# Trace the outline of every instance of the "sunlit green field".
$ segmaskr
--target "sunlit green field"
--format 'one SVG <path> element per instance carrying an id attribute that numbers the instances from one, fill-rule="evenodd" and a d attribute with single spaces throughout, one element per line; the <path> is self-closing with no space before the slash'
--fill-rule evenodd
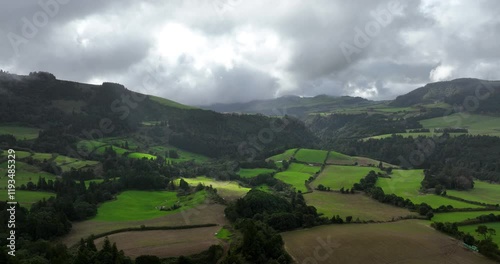
<path id="1" fill-rule="evenodd" d="M 315 163 L 320 164 L 324 163 L 328 153 L 329 152 L 324 150 L 306 149 L 301 149 L 295 154 L 295 158 L 299 161 L 310 163 Z"/>
<path id="2" fill-rule="evenodd" d="M 291 149 L 287 150 L 283 153 L 273 156 L 268 158 L 268 160 L 278 161 L 287 160 L 293 156 L 297 150 L 296 147 L 295 149 Z"/>
<path id="3" fill-rule="evenodd" d="M 18 126 L 17 126 L 4 125 L 0 126 L 0 135 L 7 134 L 13 135 L 17 140 L 29 140 L 38 138 L 38 135 L 40 130 L 41 129 L 28 127 Z"/>
<path id="4" fill-rule="evenodd" d="M 133 152 L 135 153 L 131 153 L 126 156 L 129 158 L 141 159 L 143 158 L 152 159 L 156 159 L 156 156 L 149 154 L 145 153 Z"/>
<path id="5" fill-rule="evenodd" d="M 326 187 L 329 187 L 333 190 L 338 190 L 343 187 L 346 189 L 352 188 L 355 183 L 359 183 L 359 181 L 363 178 L 371 171 L 380 172 L 380 169 L 372 167 L 349 166 L 333 165 L 327 165 L 318 177 L 312 182 L 312 186 L 316 187 L 321 184 Z"/>
<path id="6" fill-rule="evenodd" d="M 500 136 L 500 116 L 491 116 L 474 114 L 470 114 L 463 112 L 457 113 L 447 116 L 428 119 L 420 121 L 423 127 L 432 129 L 433 128 L 455 127 L 466 128 L 469 130 L 469 134 L 475 135 L 476 134 L 485 135 Z"/>
<path id="7" fill-rule="evenodd" d="M 277 173 L 274 177 L 284 182 L 293 186 L 297 191 L 306 192 L 307 190 L 306 186 L 305 185 L 305 181 L 309 179 L 312 176 L 308 173 L 299 172 L 291 171 L 287 170 L 287 171 Z"/>
<path id="8" fill-rule="evenodd" d="M 184 178 L 185 181 L 192 186 L 196 186 L 200 183 L 206 186 L 211 186 L 217 189 L 217 193 L 222 197 L 226 199 L 230 199 L 237 198 L 244 196 L 250 189 L 245 187 L 240 186 L 237 182 L 231 181 L 218 181 L 214 179 L 202 176 L 194 178 Z M 177 186 L 179 183 L 179 179 L 176 182 Z"/>
<path id="9" fill-rule="evenodd" d="M 496 230 L 496 235 L 492 236 L 492 240 L 498 245 L 500 245 L 500 222 L 497 222 L 493 223 L 487 223 L 476 225 L 459 226 L 458 229 L 466 233 L 470 233 L 472 235 L 477 239 L 483 239 L 485 238 L 481 235 L 475 232 L 475 231 L 479 225 L 484 225 L 488 227 L 488 228 L 492 228 Z"/>
<path id="10" fill-rule="evenodd" d="M 465 191 L 447 190 L 447 195 L 454 196 L 468 200 L 473 201 L 489 204 L 494 204 L 492 205 L 500 204 L 500 184 L 492 184 L 485 182 L 475 180 L 474 188 L 471 190 Z"/>
<path id="11" fill-rule="evenodd" d="M 244 169 L 243 168 L 239 170 L 238 174 L 243 178 L 251 178 L 256 176 L 260 174 L 262 174 L 271 173 L 275 171 L 272 169 L 262 168 Z"/>
<path id="12" fill-rule="evenodd" d="M 479 216 L 484 215 L 488 215 L 492 213 L 496 215 L 500 215 L 500 211 L 479 211 L 475 212 L 458 212 L 440 213 L 436 213 L 432 219 L 432 221 L 437 222 L 459 222 L 464 221 L 469 219 L 473 219 Z"/>
<path id="13" fill-rule="evenodd" d="M 328 155 L 328 157 L 326 161 L 327 164 L 332 164 L 351 165 L 355 162 L 352 157 L 338 152 L 332 151 L 330 151 Z"/>
<path id="14" fill-rule="evenodd" d="M 118 195 L 116 200 L 103 203 L 98 209 L 98 214 L 91 220 L 104 221 L 128 221 L 152 219 L 166 215 L 176 213 L 193 207 L 203 202 L 206 197 L 206 191 L 201 191 L 191 195 L 187 196 L 178 197 L 176 192 L 160 191 L 124 191 Z M 162 206 L 169 207 L 179 202 L 183 207 L 172 211 L 161 211 L 158 209 Z"/>
<path id="15" fill-rule="evenodd" d="M 426 203 L 432 207 L 436 208 L 442 205 L 450 205 L 456 208 L 479 208 L 480 206 L 454 200 L 433 194 L 420 194 L 419 191 L 422 181 L 424 177 L 423 170 L 394 170 L 390 178 L 379 178 L 377 182 L 377 186 L 381 187 L 387 195 L 393 193 L 404 198 L 409 198 L 414 204 Z"/>
<path id="16" fill-rule="evenodd" d="M 205 162 L 210 160 L 210 158 L 203 155 L 190 152 L 177 148 L 170 146 L 155 146 L 150 148 L 149 147 L 148 152 L 153 154 L 155 155 L 159 155 L 164 156 L 167 160 L 175 162 L 181 162 L 185 161 L 194 160 L 198 162 Z M 166 153 L 170 150 L 174 150 L 178 153 L 179 157 L 180 158 L 172 158 L 167 156 Z"/>

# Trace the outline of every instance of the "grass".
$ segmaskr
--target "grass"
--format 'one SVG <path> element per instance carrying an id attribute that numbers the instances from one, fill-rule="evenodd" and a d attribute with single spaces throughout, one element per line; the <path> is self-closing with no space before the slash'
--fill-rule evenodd
<path id="1" fill-rule="evenodd" d="M 489 204 L 495 205 L 500 203 L 500 184 L 491 184 L 486 182 L 475 180 L 474 188 L 472 190 L 466 191 L 447 190 L 447 195 L 454 196 L 468 200 L 473 201 Z"/>
<path id="2" fill-rule="evenodd" d="M 500 245 L 500 222 L 496 222 L 494 223 L 486 223 L 475 225 L 473 225 L 459 226 L 458 229 L 466 233 L 470 233 L 472 235 L 477 239 L 483 239 L 485 238 L 481 235 L 475 232 L 475 231 L 479 225 L 484 225 L 488 227 L 488 228 L 492 228 L 496 230 L 496 235 L 492 236 L 492 240 L 498 245 Z"/>
<path id="3" fill-rule="evenodd" d="M 242 178 L 250 178 L 255 177 L 260 174 L 272 173 L 276 171 L 272 169 L 262 168 L 254 168 L 252 169 L 240 169 L 238 173 Z"/>
<path id="4" fill-rule="evenodd" d="M 31 153 L 26 151 L 23 151 L 15 150 L 15 155 L 16 159 L 22 159 L 31 156 Z M 9 155 L 7 150 L 1 150 L 0 155 L 1 156 L 7 157 Z"/>
<path id="5" fill-rule="evenodd" d="M 131 153 L 126 156 L 129 158 L 140 159 L 144 158 L 151 159 L 156 159 L 157 157 L 153 155 L 145 153 L 133 152 L 135 153 Z"/>
<path id="6" fill-rule="evenodd" d="M 308 205 L 315 206 L 319 213 L 322 213 L 329 218 L 337 214 L 345 220 L 345 216 L 352 216 L 354 221 L 357 217 L 362 221 L 372 220 L 377 221 L 388 221 L 398 217 L 413 214 L 408 210 L 381 203 L 363 194 L 343 194 L 336 192 L 327 192 L 313 191 L 315 192 L 304 194 L 304 197 Z"/>
<path id="7" fill-rule="evenodd" d="M 398 263 L 473 263 L 477 264 L 494 262 L 479 254 L 464 249 L 460 243 L 446 235 L 430 228 L 425 220 L 408 220 L 389 223 L 358 225 L 357 224 L 331 225 L 318 226 L 313 228 L 303 229 L 282 233 L 286 251 L 292 256 L 296 263 L 368 263 L 375 264 Z"/>
<path id="8" fill-rule="evenodd" d="M 43 199 L 43 198 L 47 199 L 53 196 L 55 197 L 56 195 L 55 193 L 36 191 L 30 191 L 16 190 L 15 197 L 15 201 L 17 201 L 20 205 L 29 209 L 33 203 L 37 202 Z M 5 189 L 0 189 L 0 196 L 2 201 L 6 201 L 8 196 L 8 191 Z"/>
<path id="9" fill-rule="evenodd" d="M 183 109 L 197 109 L 197 108 L 190 106 L 185 105 L 163 98 L 149 95 L 148 98 L 151 100 L 166 106 Z"/>
<path id="10" fill-rule="evenodd" d="M 218 194 L 225 199 L 231 200 L 237 198 L 243 197 L 250 189 L 250 188 L 240 186 L 237 182 L 231 181 L 218 181 L 214 179 L 202 176 L 194 178 L 185 178 L 183 179 L 192 186 L 196 186 L 200 183 L 206 186 L 211 186 L 217 189 Z M 175 182 L 178 184 L 178 181 Z"/>
<path id="11" fill-rule="evenodd" d="M 219 239 L 225 240 L 226 241 L 230 241 L 232 236 L 232 232 L 229 230 L 223 227 L 216 233 L 215 237 Z"/>
<path id="12" fill-rule="evenodd" d="M 467 128 L 470 134 L 475 135 L 485 135 L 500 136 L 500 116 L 493 116 L 474 114 L 460 113 L 456 113 L 451 115 L 447 116 L 428 119 L 420 121 L 423 127 L 431 129 L 436 128 L 454 127 Z"/>
<path id="13" fill-rule="evenodd" d="M 45 160 L 49 160 L 57 156 L 57 154 L 47 153 L 34 153 L 32 157 L 33 159 L 42 161 Z"/>
<path id="14" fill-rule="evenodd" d="M 298 163 L 291 163 L 287 171 L 291 171 L 305 173 L 312 175 L 319 172 L 321 169 L 322 168 L 318 166 L 314 166 Z"/>
<path id="15" fill-rule="evenodd" d="M 404 198 L 410 199 L 414 204 L 426 203 L 432 207 L 436 208 L 442 205 L 450 205 L 456 208 L 480 208 L 481 206 L 471 204 L 446 198 L 444 197 L 433 194 L 423 194 L 419 193 L 421 182 L 424 177 L 423 170 L 394 170 L 390 178 L 379 178 L 377 182 L 377 186 L 381 187 L 387 195 L 393 193 Z"/>
<path id="16" fill-rule="evenodd" d="M 492 213 L 496 215 L 500 215 L 500 211 L 478 211 L 474 212 L 470 211 L 472 212 L 458 212 L 440 213 L 436 213 L 432 219 L 433 222 L 451 222 L 449 223 L 465 221 L 465 220 L 472 219 L 482 215 L 487 215 Z"/>
<path id="17" fill-rule="evenodd" d="M 318 177 L 312 182 L 312 186 L 316 187 L 320 184 L 326 187 L 329 187 L 333 190 L 338 190 L 343 187 L 346 189 L 351 189 L 355 183 L 359 183 L 359 181 L 363 178 L 371 171 L 380 172 L 380 169 L 372 167 L 346 166 L 334 165 L 327 165 Z"/>
<path id="18" fill-rule="evenodd" d="M 268 185 L 264 184 L 263 184 L 261 185 L 260 185 L 256 187 L 252 188 L 255 189 L 257 189 L 268 193 L 272 193 L 273 191 Z"/>
<path id="19" fill-rule="evenodd" d="M 295 158 L 299 161 L 310 163 L 323 164 L 328 154 L 328 151 L 323 150 L 307 149 L 301 149 L 295 154 Z"/>
<path id="20" fill-rule="evenodd" d="M 55 180 L 56 176 L 52 174 L 42 171 L 38 168 L 23 162 L 17 161 L 15 165 L 16 165 L 16 171 L 15 175 L 16 187 L 20 188 L 22 184 L 26 184 L 31 181 L 36 184 L 38 181 L 39 177 L 45 178 L 46 181 L 51 180 Z M 5 163 L 0 164 L 0 188 L 3 188 L 7 187 L 7 183 L 8 177 L 6 176 L 7 172 L 7 162 L 3 162 Z"/>
<path id="21" fill-rule="evenodd" d="M 179 158 L 174 158 L 166 157 L 166 161 L 167 160 L 175 162 L 181 162 L 185 161 L 194 160 L 198 162 L 206 162 L 210 160 L 210 158 L 203 155 L 190 152 L 175 147 L 169 146 L 155 146 L 150 148 L 149 147 L 148 152 L 153 154 L 156 155 L 166 156 L 166 152 L 170 150 L 176 150 L 176 151 L 179 156 Z"/>
<path id="22" fill-rule="evenodd" d="M 279 161 L 286 160 L 287 160 L 294 156 L 294 155 L 297 151 L 297 148 L 293 148 L 295 149 L 291 149 L 287 150 L 283 153 L 276 155 L 273 156 L 268 158 L 267 160 Z"/>
<path id="23" fill-rule="evenodd" d="M 36 128 L 10 125 L 2 125 L 4 126 L 0 126 L 0 135 L 4 134 L 8 134 L 12 135 L 18 140 L 30 140 L 38 138 L 39 133 L 40 129 Z"/>
<path id="24" fill-rule="evenodd" d="M 352 164 L 355 162 L 352 157 L 338 152 L 332 151 L 330 151 L 328 155 L 328 157 L 326 161 L 327 164 L 343 164 L 347 165 L 348 164 Z"/>
<path id="25" fill-rule="evenodd" d="M 177 192 L 159 191 L 141 191 L 131 190 L 129 191 L 125 191 L 119 194 L 116 200 L 104 203 L 99 207 L 97 216 L 93 218 L 93 220 L 100 221 L 130 221 L 151 219 L 170 214 L 173 214 L 193 207 L 203 202 L 206 197 L 206 191 L 201 191 L 188 196 L 177 197 Z M 158 209 L 162 206 L 169 207 L 179 202 L 183 207 L 172 211 L 161 211 Z"/>
<path id="26" fill-rule="evenodd" d="M 291 185 L 298 191 L 304 192 L 308 191 L 305 185 L 305 181 L 309 179 L 312 176 L 308 173 L 299 172 L 291 171 L 283 171 L 285 172 L 280 172 L 275 175 L 275 178 L 280 180 L 286 183 Z"/>

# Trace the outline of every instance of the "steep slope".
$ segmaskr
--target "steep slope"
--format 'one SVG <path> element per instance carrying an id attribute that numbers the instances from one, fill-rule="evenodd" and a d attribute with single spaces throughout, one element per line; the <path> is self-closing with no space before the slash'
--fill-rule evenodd
<path id="1" fill-rule="evenodd" d="M 44 129 L 35 143 L 35 147 L 46 152 L 56 152 L 65 154 L 68 145 L 74 145 L 78 140 L 124 135 L 135 133 L 148 137 L 152 142 L 170 144 L 177 147 L 212 157 L 229 156 L 248 158 L 281 149 L 314 144 L 317 139 L 301 122 L 292 118 L 272 118 L 260 115 L 223 114 L 187 106 L 165 99 L 146 95 L 130 91 L 120 84 L 108 83 L 93 85 L 58 80 L 50 73 L 34 73 L 29 76 L 5 74 L 0 75 L 0 123 L 12 123 L 29 125 Z"/>
<path id="2" fill-rule="evenodd" d="M 454 105 L 463 106 L 467 104 L 467 100 L 475 100 L 478 104 L 477 109 L 476 107 L 472 107 L 474 111 L 485 112 L 500 112 L 500 106 L 498 103 L 500 100 L 500 81 L 490 81 L 468 78 L 462 78 L 449 81 L 430 83 L 407 94 L 399 96 L 393 101 L 390 104 L 390 106 L 399 107 L 406 107 L 421 104 L 444 103 Z M 469 105 L 473 106 L 474 102 L 469 102 Z"/>

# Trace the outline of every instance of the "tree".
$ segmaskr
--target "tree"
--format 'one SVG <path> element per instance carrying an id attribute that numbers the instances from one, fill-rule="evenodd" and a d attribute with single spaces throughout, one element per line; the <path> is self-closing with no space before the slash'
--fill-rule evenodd
<path id="1" fill-rule="evenodd" d="M 183 190 L 188 191 L 190 187 L 188 183 L 183 179 L 181 179 L 179 185 L 179 187 Z"/>
<path id="2" fill-rule="evenodd" d="M 477 233 L 483 236 L 485 240 L 491 240 L 492 236 L 493 236 L 496 234 L 496 230 L 492 228 L 488 228 L 487 226 L 483 225 L 479 225 L 475 231 Z"/>
<path id="3" fill-rule="evenodd" d="M 347 216 L 346 218 L 346 222 L 349 223 L 352 221 L 352 216 Z"/>

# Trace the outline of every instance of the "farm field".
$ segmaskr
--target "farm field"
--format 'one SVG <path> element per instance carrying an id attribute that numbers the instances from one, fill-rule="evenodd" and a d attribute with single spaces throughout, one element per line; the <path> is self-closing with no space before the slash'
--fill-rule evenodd
<path id="1" fill-rule="evenodd" d="M 46 181 L 51 180 L 55 180 L 56 176 L 53 174 L 42 171 L 38 168 L 23 162 L 17 161 L 15 165 L 16 165 L 16 170 L 15 179 L 17 188 L 21 187 L 22 183 L 26 185 L 30 181 L 36 184 L 39 178 L 40 177 L 45 178 Z M 7 179 L 8 179 L 6 175 L 7 171 L 7 162 L 3 162 L 5 163 L 0 164 L 0 188 L 2 189 L 7 186 Z"/>
<path id="2" fill-rule="evenodd" d="M 177 213 L 164 215 L 156 218 L 146 220 L 124 221 L 98 221 L 94 219 L 72 223 L 73 225 L 72 229 L 69 234 L 61 238 L 62 242 L 69 246 L 76 244 L 82 237 L 85 238 L 92 234 L 97 234 L 107 232 L 118 229 L 132 227 L 140 227 L 141 225 L 150 226 L 180 226 L 187 225 L 210 224 L 218 224 L 221 226 L 225 225 L 227 222 L 224 215 L 224 210 L 225 206 L 211 202 L 207 200 L 205 202 L 189 209 Z"/>
<path id="3" fill-rule="evenodd" d="M 337 152 L 333 151 L 330 151 L 328 157 L 326 161 L 326 164 L 333 165 L 355 165 L 355 164 L 359 166 L 377 166 L 379 165 L 379 161 L 372 159 L 364 157 L 350 156 Z M 386 167 L 397 167 L 397 166 L 384 162 L 383 161 L 383 166 Z"/>
<path id="4" fill-rule="evenodd" d="M 153 154 L 156 155 L 160 155 L 165 156 L 167 160 L 177 162 L 181 162 L 185 161 L 194 160 L 198 162 L 205 162 L 210 160 L 210 158 L 203 155 L 190 152 L 177 148 L 170 146 L 155 146 L 150 148 L 149 147 L 148 152 Z M 174 158 L 166 157 L 165 153 L 169 151 L 170 150 L 174 150 L 178 153 L 179 157 L 180 158 Z"/>
<path id="5" fill-rule="evenodd" d="M 432 207 L 436 208 L 442 205 L 450 205 L 456 208 L 478 208 L 483 207 L 476 205 L 450 199 L 433 194 L 420 194 L 419 192 L 420 184 L 424 177 L 422 170 L 393 170 L 390 178 L 378 178 L 377 185 L 383 189 L 386 194 L 391 194 L 393 193 L 406 199 L 410 199 L 414 204 L 426 203 Z"/>
<path id="6" fill-rule="evenodd" d="M 244 169 L 243 168 L 239 170 L 238 174 L 243 178 L 251 178 L 256 176 L 260 174 L 263 174 L 275 172 L 276 171 L 272 169 L 262 168 Z"/>
<path id="7" fill-rule="evenodd" d="M 380 172 L 380 169 L 373 167 L 346 166 L 335 165 L 327 165 L 324 169 L 320 174 L 311 184 L 314 188 L 321 184 L 334 190 L 338 190 L 343 187 L 346 189 L 351 189 L 355 183 L 359 183 L 360 179 L 364 178 L 370 171 Z"/>
<path id="8" fill-rule="evenodd" d="M 15 197 L 17 202 L 22 206 L 28 209 L 31 207 L 31 204 L 35 203 L 43 199 L 43 198 L 47 199 L 53 196 L 55 197 L 56 195 L 55 193 L 38 191 L 34 191 L 16 190 Z M 8 192 L 7 189 L 0 189 L 0 196 L 2 201 L 6 201 L 8 196 Z"/>
<path id="9" fill-rule="evenodd" d="M 291 171 L 305 173 L 312 175 L 320 171 L 322 167 L 318 166 L 314 166 L 298 163 L 290 163 L 287 171 Z"/>
<path id="10" fill-rule="evenodd" d="M 489 204 L 494 204 L 492 205 L 500 204 L 500 184 L 492 184 L 482 181 L 474 180 L 474 188 L 471 190 L 465 191 L 447 190 L 447 195 L 454 196 L 468 200 L 473 201 Z"/>
<path id="11" fill-rule="evenodd" d="M 276 173 L 275 178 L 280 180 L 286 183 L 291 185 L 298 191 L 304 192 L 308 191 L 305 185 L 305 181 L 309 179 L 312 176 L 308 173 L 299 172 L 291 171 L 287 170 L 287 171 Z"/>
<path id="12" fill-rule="evenodd" d="M 31 156 L 31 153 L 26 151 L 23 151 L 15 150 L 15 155 L 16 159 L 20 159 L 25 158 Z M 8 154 L 9 155 L 7 150 L 1 150 L 1 154 L 0 156 L 5 156 L 6 158 Z"/>
<path id="13" fill-rule="evenodd" d="M 311 205 L 316 207 L 319 213 L 322 213 L 329 218 L 338 215 L 345 220 L 345 216 L 352 216 L 354 222 L 358 217 L 360 221 L 366 221 L 370 220 L 377 221 L 388 221 L 394 218 L 402 217 L 415 214 L 406 209 L 393 206 L 381 203 L 363 194 L 343 194 L 336 192 L 325 192 L 315 191 L 311 193 L 304 194 L 304 197 L 308 205 Z"/>
<path id="14" fill-rule="evenodd" d="M 17 140 L 29 140 L 38 138 L 39 133 L 40 129 L 36 128 L 20 126 L 8 125 L 3 125 L 1 126 L 0 127 L 0 135 L 7 134 L 13 135 Z"/>
<path id="15" fill-rule="evenodd" d="M 448 116 L 434 118 L 430 119 L 422 120 L 420 122 L 424 128 L 435 128 L 454 127 L 467 128 L 470 135 L 483 135 L 500 136 L 500 116 L 489 116 L 485 115 L 473 114 L 456 113 Z"/>
<path id="16" fill-rule="evenodd" d="M 469 233 L 477 239 L 483 239 L 485 238 L 481 235 L 475 232 L 475 231 L 479 225 L 484 225 L 488 227 L 488 228 L 492 228 L 496 230 L 496 234 L 492 237 L 492 241 L 496 243 L 498 245 L 500 245 L 500 222 L 495 222 L 493 223 L 487 223 L 475 225 L 473 225 L 459 226 L 458 229 L 466 233 Z"/>
<path id="17" fill-rule="evenodd" d="M 250 189 L 250 188 L 240 186 L 237 182 L 231 181 L 217 181 L 217 180 L 202 176 L 194 178 L 185 178 L 183 179 L 192 186 L 196 186 L 200 183 L 206 186 L 211 186 L 217 189 L 217 193 L 224 199 L 231 200 L 239 198 L 244 196 Z M 178 184 L 178 179 L 175 183 Z"/>
<path id="18" fill-rule="evenodd" d="M 126 156 L 129 158 L 140 159 L 144 158 L 151 159 L 156 159 L 157 157 L 153 155 L 145 153 L 133 152 L 135 153 L 131 153 Z"/>
<path id="19" fill-rule="evenodd" d="M 309 163 L 323 164 L 328 154 L 328 151 L 323 150 L 307 149 L 299 149 L 299 150 L 295 155 L 296 160 Z"/>
<path id="20" fill-rule="evenodd" d="M 479 211 L 475 212 L 459 212 L 439 213 L 435 213 L 433 218 L 432 219 L 433 222 L 459 222 L 464 221 L 469 219 L 473 219 L 479 216 L 484 215 L 488 215 L 492 213 L 496 215 L 500 215 L 500 211 Z"/>
<path id="21" fill-rule="evenodd" d="M 169 257 L 196 254 L 208 249 L 212 245 L 222 242 L 214 235 L 220 228 L 220 226 L 212 226 L 212 227 L 172 230 L 159 230 L 127 232 L 119 233 L 108 236 L 111 243 L 115 243 L 119 249 L 124 251 L 125 255 L 135 258 L 141 255 L 154 255 L 160 257 Z M 104 238 L 95 239 L 95 243 L 98 248 L 101 248 L 104 240 Z"/>
<path id="22" fill-rule="evenodd" d="M 151 219 L 179 212 L 193 207 L 202 203 L 206 197 L 206 193 L 202 191 L 196 193 L 188 196 L 178 197 L 176 192 L 160 191 L 124 191 L 118 195 L 116 200 L 103 203 L 98 209 L 98 214 L 92 219 L 98 221 L 125 221 L 144 220 Z M 161 211 L 158 209 L 162 206 L 169 207 L 177 203 L 181 203 L 182 207 L 172 211 Z"/>
<path id="23" fill-rule="evenodd" d="M 287 160 L 294 156 L 295 152 L 296 154 L 297 149 L 296 148 L 294 149 L 290 149 L 285 151 L 284 153 L 273 156 L 268 158 L 267 160 L 279 161 L 286 160 Z"/>
<path id="24" fill-rule="evenodd" d="M 461 242 L 428 227 L 427 221 L 407 220 L 392 223 L 370 224 L 328 225 L 282 233 L 286 249 L 297 263 L 370 263 L 375 264 L 398 263 L 418 263 L 439 264 L 444 263 L 471 264 L 494 263 L 494 262 L 479 254 L 464 249 Z"/>

